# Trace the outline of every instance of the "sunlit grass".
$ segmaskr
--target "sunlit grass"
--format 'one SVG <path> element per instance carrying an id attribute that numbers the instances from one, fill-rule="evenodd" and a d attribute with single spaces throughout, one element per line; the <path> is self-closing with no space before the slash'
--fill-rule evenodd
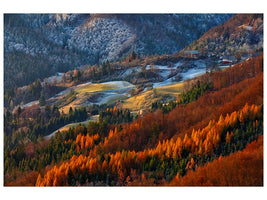
<path id="1" fill-rule="evenodd" d="M 135 111 L 137 110 L 150 108 L 152 103 L 162 99 L 163 97 L 167 95 L 171 96 L 176 97 L 183 92 L 185 83 L 181 82 L 182 83 L 178 83 L 166 86 L 159 87 L 152 90 L 146 91 L 139 94 L 135 96 L 129 98 L 124 101 L 123 102 L 123 108 L 127 108 L 131 110 L 131 111 Z"/>
<path id="2" fill-rule="evenodd" d="M 127 108 L 131 110 L 137 110 L 149 108 L 151 105 L 151 103 L 161 98 L 156 98 L 156 97 L 153 91 L 151 90 L 150 90 L 129 98 L 123 102 L 123 108 Z"/>
<path id="3" fill-rule="evenodd" d="M 114 89 L 118 88 L 119 87 L 114 87 L 114 85 L 104 84 L 88 84 L 88 85 L 77 88 L 75 91 L 79 93 L 83 93 L 87 92 L 91 93 L 93 92 L 102 91 Z"/>
<path id="4" fill-rule="evenodd" d="M 170 95 L 177 96 L 183 92 L 184 86 L 185 83 L 183 82 L 179 83 L 178 83 L 171 85 L 170 85 L 159 87 L 154 89 L 157 95 Z"/>
<path id="5" fill-rule="evenodd" d="M 68 103 L 66 103 L 62 104 L 62 108 L 60 105 L 60 111 L 65 113 L 66 115 L 69 111 L 70 107 L 74 108 L 82 106 L 87 106 L 88 98 L 90 95 L 94 95 L 94 98 L 98 100 L 96 103 L 102 103 L 103 99 L 104 99 L 104 103 L 108 104 L 112 104 L 118 100 L 123 100 L 128 98 L 124 95 L 120 94 L 109 95 L 105 95 L 106 93 L 104 92 L 110 92 L 107 90 L 118 89 L 122 89 L 132 87 L 132 85 L 128 83 L 120 84 L 115 83 L 117 82 L 110 82 L 106 83 L 102 83 L 90 84 L 92 83 L 83 84 L 74 88 L 75 96 L 74 94 L 75 100 Z M 103 97 L 101 100 L 101 96 Z"/>

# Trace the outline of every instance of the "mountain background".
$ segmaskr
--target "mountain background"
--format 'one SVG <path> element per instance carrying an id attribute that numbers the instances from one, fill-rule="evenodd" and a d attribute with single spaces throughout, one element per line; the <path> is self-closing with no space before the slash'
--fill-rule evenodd
<path id="1" fill-rule="evenodd" d="M 203 186 L 263 186 L 263 61 L 263 14 L 237 14 L 208 29 L 207 25 L 209 20 L 215 22 L 219 15 L 163 15 L 88 15 L 84 14 L 72 15 L 65 14 L 23 15 L 5 15 L 5 76 L 11 84 L 24 86 L 17 88 L 11 85 L 4 93 L 4 186 L 72 186 L 169 186 L 188 186 L 192 185 Z M 201 29 L 206 30 L 204 34 L 199 33 Z M 54 73 L 70 70 L 66 73 Z"/>
<path id="2" fill-rule="evenodd" d="M 244 53 L 248 53 L 253 54 L 256 52 L 263 52 L 263 14 L 237 14 L 222 24 L 215 27 L 213 27 L 202 36 L 198 40 L 193 42 L 184 49 L 187 50 L 197 50 L 204 54 L 214 54 L 224 56 L 229 56 L 234 55 L 238 57 L 238 54 Z"/>
<path id="3" fill-rule="evenodd" d="M 123 59 L 134 51 L 140 56 L 170 54 L 181 50 L 187 45 L 196 40 L 211 28 L 223 23 L 230 18 L 234 14 L 4 14 L 4 89 L 22 86 L 31 83 L 38 78 L 42 79 L 58 72 L 65 72 L 72 69 L 78 68 L 86 64 L 94 65 L 98 65 L 107 60 L 111 62 Z"/>

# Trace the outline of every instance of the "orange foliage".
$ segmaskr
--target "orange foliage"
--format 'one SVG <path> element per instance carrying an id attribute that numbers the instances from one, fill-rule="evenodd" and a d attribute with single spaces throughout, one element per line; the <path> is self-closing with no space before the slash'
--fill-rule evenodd
<path id="1" fill-rule="evenodd" d="M 254 141 L 247 146 L 243 151 L 240 151 L 225 157 L 221 157 L 213 162 L 207 164 L 206 166 L 200 167 L 195 171 L 189 171 L 187 175 L 181 178 L 180 179 L 178 174 L 171 182 L 169 185 L 174 186 L 263 186 L 263 136 L 260 136 L 257 141 Z"/>
<path id="2" fill-rule="evenodd" d="M 75 143 L 78 151 L 81 149 L 88 148 L 92 148 L 97 140 L 99 140 L 99 134 L 94 134 L 96 135 L 90 136 L 87 132 L 87 135 L 85 136 L 80 133 L 79 133 L 76 138 L 76 139 Z"/>
<path id="3" fill-rule="evenodd" d="M 239 82 L 245 79 L 254 77 L 259 74 L 262 73 L 263 59 L 263 55 L 253 59 L 249 59 L 241 63 L 235 64 L 235 66 L 234 67 L 230 67 L 220 72 L 214 73 L 212 75 L 212 81 L 214 88 L 215 89 L 219 89 L 224 88 Z"/>
<path id="4" fill-rule="evenodd" d="M 69 162 L 65 162 L 58 167 L 55 166 L 45 174 L 43 180 L 39 175 L 36 184 L 38 186 L 48 185 L 52 186 L 63 185 L 67 185 L 67 172 L 69 168 L 75 176 L 79 172 L 83 173 L 86 171 L 93 174 L 97 173 L 98 170 L 102 171 L 109 171 L 113 174 L 119 174 L 119 181 L 122 185 L 126 173 L 125 169 L 130 169 L 137 162 L 145 163 L 147 156 L 151 157 L 155 155 L 160 158 L 164 155 L 168 158 L 181 157 L 181 151 L 184 146 L 191 154 L 204 153 L 212 155 L 213 151 L 219 144 L 223 127 L 227 124 L 234 124 L 238 117 L 241 123 L 246 119 L 239 116 L 244 115 L 252 118 L 261 111 L 259 106 L 254 105 L 250 106 L 246 105 L 238 112 L 233 112 L 225 118 L 221 115 L 218 121 L 211 120 L 207 126 L 203 129 L 193 130 L 190 136 L 186 134 L 182 141 L 180 137 L 176 139 L 166 140 L 160 141 L 156 147 L 157 148 L 144 150 L 137 153 L 134 151 L 127 151 L 117 152 L 114 154 L 109 154 L 110 158 L 109 164 L 105 160 L 103 163 L 95 157 L 81 155 L 78 157 L 74 155 Z M 82 148 L 81 142 L 95 140 L 99 138 L 98 134 L 90 137 L 89 135 L 84 136 L 79 134 L 76 139 L 76 145 L 80 145 Z M 187 169 L 191 169 L 195 168 L 195 160 L 192 158 L 187 164 Z M 229 182 L 222 181 L 221 184 L 229 184 Z M 196 183 L 202 185 L 201 181 Z M 230 137 L 228 132 L 226 137 Z M 97 148 L 95 147 L 93 151 Z M 209 182 L 204 184 L 211 183 Z"/>
<path id="5" fill-rule="evenodd" d="M 119 132 L 110 130 L 108 138 L 104 140 L 104 144 L 101 143 L 102 151 L 105 153 L 115 153 L 118 149 L 133 150 L 141 151 L 147 148 L 154 148 L 160 141 L 172 138 L 174 136 L 183 138 L 186 133 L 188 134 L 195 130 L 202 129 L 206 127 L 208 123 L 214 123 L 216 122 L 211 120 L 219 120 L 219 123 L 217 124 L 218 128 L 214 129 L 209 130 L 209 138 L 204 144 L 203 142 L 204 132 L 191 137 L 192 141 L 188 140 L 186 146 L 192 148 L 196 145 L 200 153 L 206 150 L 212 153 L 211 149 L 219 143 L 220 139 L 219 135 L 217 133 L 219 127 L 223 127 L 226 124 L 232 124 L 236 119 L 237 115 L 233 114 L 227 116 L 227 114 L 243 108 L 246 104 L 250 105 L 254 104 L 260 106 L 263 102 L 263 76 L 262 72 L 258 72 L 258 74 L 253 78 L 246 79 L 226 88 L 206 94 L 198 99 L 198 100 L 185 106 L 181 105 L 176 108 L 167 114 L 164 114 L 160 111 L 149 113 L 139 118 L 133 122 L 122 126 L 123 129 Z M 153 135 L 152 128 L 155 124 L 156 121 L 156 127 L 162 127 L 160 128 L 157 136 Z M 231 73 L 222 71 L 220 72 L 221 76 L 230 76 Z M 177 151 L 182 150 L 179 145 L 173 149 Z M 239 117 L 242 121 L 245 116 L 242 112 Z M 199 145 L 202 141 L 202 147 Z M 193 142 L 194 145 L 189 144 Z"/>
<path id="6" fill-rule="evenodd" d="M 230 144 L 231 140 L 231 138 L 233 137 L 233 133 L 232 131 L 230 135 L 228 131 L 227 133 L 226 138 L 226 143 Z"/>
<path id="7" fill-rule="evenodd" d="M 181 158 L 181 151 L 183 147 L 190 152 L 195 154 L 199 153 L 201 154 L 205 152 L 206 154 L 211 155 L 213 154 L 213 150 L 218 147 L 221 137 L 222 130 L 225 125 L 234 125 L 237 119 L 238 118 L 241 123 L 246 119 L 239 116 L 248 116 L 252 119 L 255 115 L 260 113 L 260 106 L 253 105 L 249 106 L 246 104 L 239 112 L 235 111 L 229 115 L 225 118 L 221 115 L 217 123 L 212 119 L 207 126 L 202 129 L 194 130 L 189 137 L 186 133 L 183 141 L 179 136 L 175 141 L 174 139 L 168 140 L 164 140 L 163 142 L 159 142 L 156 148 L 152 151 L 152 155 L 158 155 L 159 157 L 164 154 L 169 158 L 177 156 Z M 229 142 L 233 134 L 233 132 L 230 136 L 228 132 L 226 141 Z"/>
<path id="8" fill-rule="evenodd" d="M 261 113 L 260 106 L 263 102 L 263 74 L 260 70 L 260 67 L 254 67 L 255 77 L 245 75 L 245 71 L 241 73 L 240 78 L 231 79 L 232 75 L 236 76 L 239 70 L 243 70 L 241 65 L 237 65 L 238 71 L 233 67 L 216 75 L 211 75 L 215 85 L 215 89 L 221 90 L 205 94 L 196 101 L 185 106 L 181 105 L 176 108 L 168 114 L 164 114 L 159 111 L 141 116 L 131 123 L 122 125 L 122 130 L 118 132 L 117 128 L 111 129 L 107 137 L 103 138 L 103 142 L 96 146 L 95 142 L 100 139 L 98 134 L 92 136 L 86 135 L 78 134 L 75 143 L 78 149 L 91 148 L 88 156 L 80 155 L 79 157 L 73 156 L 69 161 L 62 163 L 59 167 L 55 166 L 48 171 L 43 178 L 39 176 L 36 185 L 67 185 L 67 174 L 69 167 L 75 177 L 79 172 L 96 173 L 99 171 L 118 175 L 118 179 L 122 185 L 124 181 L 134 185 L 138 185 L 129 174 L 133 165 L 137 163 L 144 163 L 148 157 L 156 156 L 159 158 L 165 157 L 170 158 L 181 158 L 181 153 L 184 148 L 192 154 L 204 154 L 212 155 L 214 150 L 220 142 L 222 130 L 225 125 L 233 125 L 238 118 L 242 123 L 248 115 L 251 120 L 257 114 Z M 195 180 L 180 179 L 179 177 L 173 180 L 172 184 L 176 185 L 215 185 L 220 183 L 226 185 L 233 185 L 237 184 L 237 180 L 226 180 L 235 169 L 230 170 L 230 164 L 240 166 L 240 171 L 246 161 L 250 164 L 254 162 L 260 168 L 258 161 L 259 156 L 251 160 L 241 159 L 242 156 L 248 159 L 255 151 L 245 154 L 246 150 L 242 153 L 231 155 L 236 161 L 229 162 L 232 158 L 221 158 L 202 168 L 197 169 L 200 174 L 196 176 L 193 172 L 189 172 L 187 176 L 194 176 Z M 210 173 L 209 168 L 214 171 L 214 177 L 218 176 L 220 163 L 226 169 L 225 174 L 225 178 L 218 181 L 206 178 Z M 99 150 L 110 157 L 111 160 L 102 162 L 97 153 Z M 160 128 L 158 135 L 152 141 L 152 128 L 156 124 Z M 192 169 L 196 168 L 194 158 L 187 163 L 187 169 Z M 146 183 L 152 184 L 153 179 L 148 179 L 144 173 L 140 179 Z M 228 82 L 224 83 L 220 82 L 220 76 L 230 81 L 234 85 L 229 86 Z M 233 133 L 227 133 L 226 138 L 226 142 L 230 142 Z M 247 184 L 242 174 L 240 179 L 244 180 L 244 185 Z M 116 112 L 116 107 L 110 110 L 110 112 Z M 258 183 L 258 178 L 253 185 Z M 248 69 L 247 64 L 243 68 Z M 256 121 L 252 126 L 256 126 Z M 220 89 L 222 86 L 227 88 Z"/>

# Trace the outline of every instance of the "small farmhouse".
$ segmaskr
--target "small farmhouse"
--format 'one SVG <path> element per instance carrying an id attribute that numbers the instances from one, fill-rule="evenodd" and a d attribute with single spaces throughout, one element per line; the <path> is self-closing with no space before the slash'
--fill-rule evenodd
<path id="1" fill-rule="evenodd" d="M 186 51 L 184 52 L 185 56 L 190 57 L 197 57 L 199 54 L 200 53 L 196 50 L 188 50 L 190 51 Z"/>
<path id="2" fill-rule="evenodd" d="M 232 61 L 228 59 L 223 59 L 222 62 L 224 64 L 232 63 Z"/>

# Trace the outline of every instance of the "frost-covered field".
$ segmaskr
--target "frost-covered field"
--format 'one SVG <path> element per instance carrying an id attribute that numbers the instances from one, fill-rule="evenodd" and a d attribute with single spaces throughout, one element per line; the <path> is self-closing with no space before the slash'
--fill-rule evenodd
<path id="1" fill-rule="evenodd" d="M 33 101 L 28 103 L 21 106 L 19 107 L 24 108 L 29 107 L 33 105 L 35 105 L 39 103 L 39 101 L 35 100 L 37 101 Z"/>
<path id="2" fill-rule="evenodd" d="M 206 73 L 206 68 L 192 68 L 194 69 L 189 69 L 187 72 L 181 73 L 183 81 L 189 79 L 191 79 Z"/>
<path id="3" fill-rule="evenodd" d="M 98 105 L 102 104 L 115 102 L 115 101 L 127 98 L 130 96 L 129 91 L 135 88 L 135 86 L 128 82 L 124 81 L 108 81 L 110 82 L 96 83 L 94 84 L 90 82 L 78 85 L 71 88 L 75 93 L 75 99 L 60 109 L 64 111 L 64 113 L 68 113 L 69 107 L 76 108 L 74 107 L 86 106 L 94 104 L 98 104 Z M 58 102 L 68 94 L 68 93 L 58 97 Z"/>
<path id="4" fill-rule="evenodd" d="M 64 113 L 68 113 L 70 107 L 75 108 L 75 107 L 86 106 L 94 104 L 108 104 L 116 102 L 118 100 L 125 100 L 131 97 L 131 90 L 137 87 L 136 86 L 126 81 L 107 81 L 109 82 L 97 83 L 88 82 L 73 86 L 68 88 L 60 92 L 47 100 L 48 104 L 62 106 L 61 111 L 64 111 Z M 154 89 L 163 87 L 161 90 L 164 90 L 164 87 L 183 82 L 188 79 L 192 79 L 196 77 L 206 73 L 206 67 L 208 60 L 198 60 L 182 60 L 172 65 L 147 65 L 144 70 L 151 70 L 156 73 L 162 78 L 160 82 L 152 81 L 151 79 L 152 87 Z M 128 76 L 136 76 L 136 74 L 142 71 L 142 66 L 137 66 L 135 67 L 129 68 L 123 71 L 118 76 L 119 79 L 124 80 Z M 50 77 L 45 80 L 49 82 L 56 81 L 60 81 L 63 75 L 62 73 L 56 73 L 55 75 Z M 23 108 L 31 106 L 40 103 L 36 100 L 21 106 Z M 145 87 L 141 93 L 144 93 L 151 89 Z M 222 69 L 229 67 L 229 65 L 223 65 L 219 67 Z M 74 99 L 69 99 L 66 104 L 64 101 L 69 98 L 68 95 Z M 180 75 L 180 80 L 175 78 Z M 74 94 L 72 96 L 71 93 L 73 90 Z"/>
<path id="5" fill-rule="evenodd" d="M 164 81 L 156 83 L 153 83 L 153 88 L 156 88 L 168 85 L 174 84 L 176 82 L 173 82 L 173 78 L 168 78 L 170 79 L 167 79 Z"/>
<path id="6" fill-rule="evenodd" d="M 177 80 L 176 82 L 174 81 L 174 77 L 168 77 L 170 76 L 172 71 L 175 70 L 183 71 L 180 74 L 182 78 L 182 81 L 189 79 L 191 79 L 203 74 L 206 73 L 206 64 L 204 60 L 194 60 L 196 61 L 192 61 L 191 64 L 192 68 L 190 69 L 185 69 L 181 68 L 185 63 L 185 61 L 180 61 L 173 65 L 173 67 L 165 66 L 153 66 L 153 68 L 159 70 L 159 73 L 165 80 L 161 82 L 153 83 L 153 88 L 157 88 L 160 87 L 177 83 Z"/>

